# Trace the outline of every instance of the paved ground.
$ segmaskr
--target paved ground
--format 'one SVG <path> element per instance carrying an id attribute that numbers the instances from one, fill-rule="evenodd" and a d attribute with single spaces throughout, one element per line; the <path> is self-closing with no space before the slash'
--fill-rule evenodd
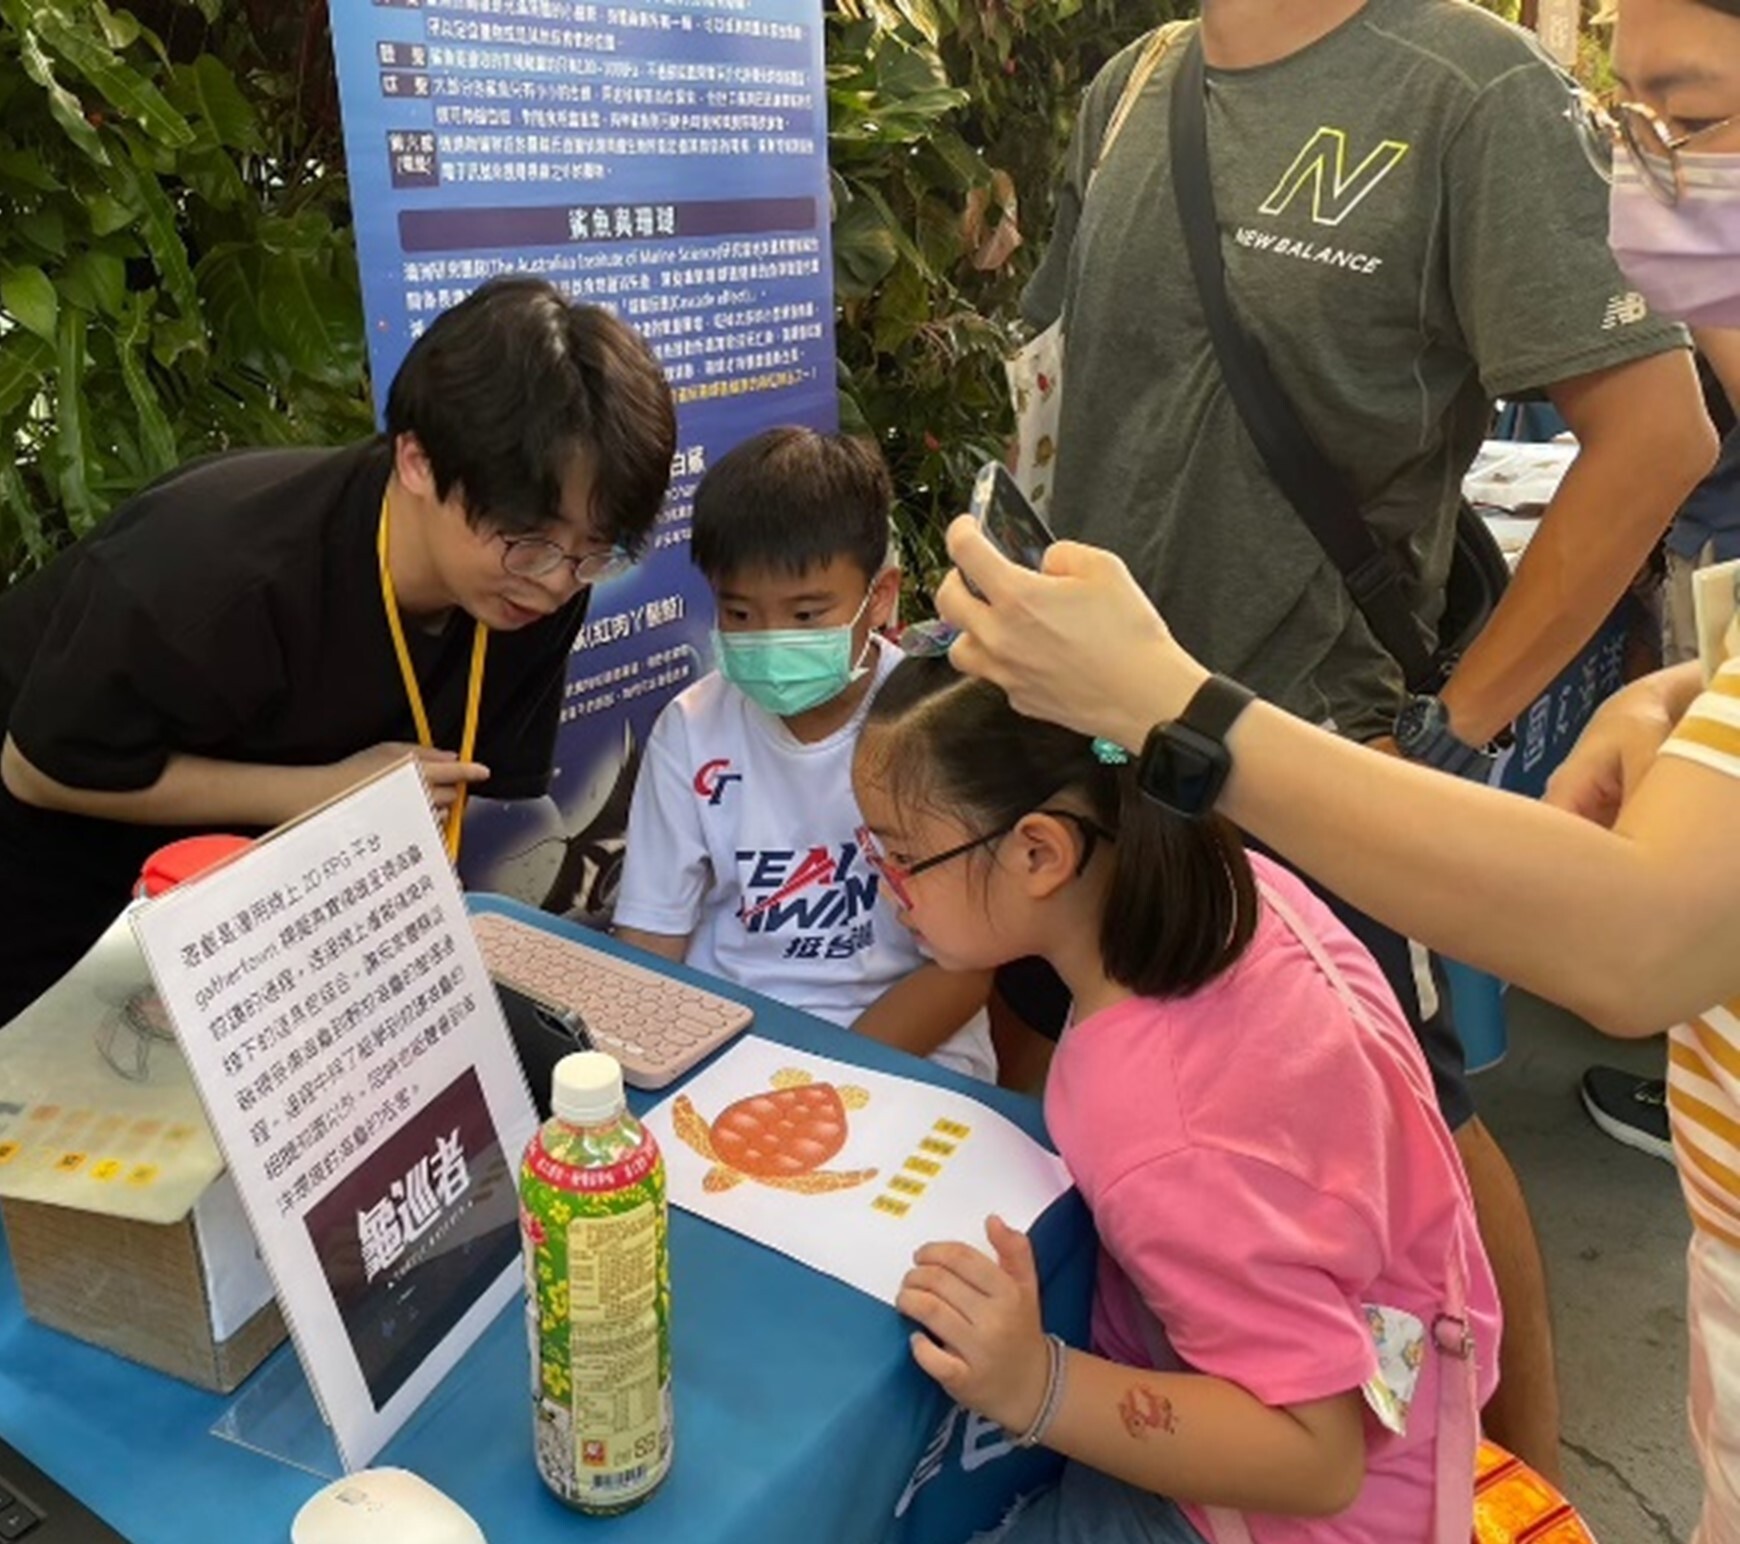
<path id="1" fill-rule="evenodd" d="M 1685 1373 L 1684 1248 L 1689 1229 L 1670 1166 L 1611 1142 L 1587 1120 L 1575 1093 L 1583 1067 L 1596 1059 L 1658 1076 L 1664 1063 L 1662 1042 L 1608 1042 L 1574 1017 L 1516 992 L 1509 1005 L 1510 1051 L 1504 1062 L 1476 1078 L 1475 1091 L 1482 1113 L 1523 1179 L 1545 1252 L 1557 1331 L 1565 1422 L 1567 1489 L 1601 1544 L 1687 1544 L 1696 1519 L 1698 1486 L 1684 1428 Z"/>

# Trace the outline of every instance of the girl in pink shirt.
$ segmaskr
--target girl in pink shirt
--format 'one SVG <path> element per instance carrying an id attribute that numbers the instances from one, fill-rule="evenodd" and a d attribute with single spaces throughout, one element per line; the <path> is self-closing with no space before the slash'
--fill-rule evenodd
<path id="1" fill-rule="evenodd" d="M 989 1218 L 987 1252 L 956 1241 L 921 1248 L 898 1303 L 915 1322 L 914 1357 L 955 1398 L 1027 1442 L 1040 1441 L 1069 1458 L 1060 1486 L 1005 1524 L 1007 1540 L 1150 1544 L 1467 1544 L 1471 1531 L 1476 1414 L 1495 1383 L 1499 1310 L 1462 1172 L 1414 1040 L 1374 961 L 1297 879 L 1261 858 L 1247 858 L 1233 828 L 1218 817 L 1186 821 L 1141 795 L 1127 760 L 1074 732 L 1018 716 L 999 690 L 935 657 L 905 660 L 874 701 L 854 763 L 867 851 L 920 944 L 947 968 L 980 969 L 1039 954 L 1072 989 L 1076 1015 L 1052 1062 L 1045 1106 L 1050 1130 L 1095 1218 L 1103 1246 L 1091 1352 L 1065 1348 L 1042 1332 L 1033 1259 L 1025 1237 Z"/>

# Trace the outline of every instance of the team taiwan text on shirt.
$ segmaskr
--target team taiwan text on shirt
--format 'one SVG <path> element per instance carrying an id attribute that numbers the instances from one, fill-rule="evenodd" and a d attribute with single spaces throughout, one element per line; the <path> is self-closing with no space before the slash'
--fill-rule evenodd
<path id="1" fill-rule="evenodd" d="M 805 744 L 715 672 L 682 693 L 663 711 L 647 742 L 630 815 L 625 865 L 614 921 L 623 926 L 690 940 L 686 963 L 846 1027 L 893 985 L 926 964 L 909 931 L 898 922 L 855 838 L 863 819 L 851 788 L 851 763 L 870 696 L 849 723 L 819 743 Z M 987 1022 L 982 1013 L 932 1056 L 940 1063 L 988 1080 L 996 1075 Z M 877 687 L 901 658 L 893 645 L 876 638 Z"/>
<path id="2" fill-rule="evenodd" d="M 1682 1186 L 1693 1221 L 1702 1230 L 1740 1249 L 1740 997 L 1713 1008 L 1671 1031 L 1668 1076 L 1670 1116 Z M 1740 658 L 1730 657 L 1664 745 L 1664 752 L 1705 766 L 1730 777 L 1740 778 Z"/>

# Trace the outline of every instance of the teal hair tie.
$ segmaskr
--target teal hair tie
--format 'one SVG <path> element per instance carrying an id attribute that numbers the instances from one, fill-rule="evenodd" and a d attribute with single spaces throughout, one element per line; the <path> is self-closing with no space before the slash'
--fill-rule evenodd
<path id="1" fill-rule="evenodd" d="M 1118 766 L 1127 764 L 1132 760 L 1131 753 L 1124 747 L 1104 738 L 1095 738 L 1092 743 L 1092 751 L 1097 760 L 1106 766 Z"/>

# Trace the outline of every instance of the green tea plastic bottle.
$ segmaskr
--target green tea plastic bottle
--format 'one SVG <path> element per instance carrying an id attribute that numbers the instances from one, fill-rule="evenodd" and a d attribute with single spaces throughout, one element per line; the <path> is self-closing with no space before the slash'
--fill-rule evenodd
<path id="1" fill-rule="evenodd" d="M 618 1513 L 647 1499 L 668 1473 L 673 1447 L 667 1206 L 664 1163 L 655 1140 L 627 1111 L 620 1065 L 606 1054 L 589 1052 L 565 1056 L 554 1069 L 551 1116 L 528 1145 L 521 1171 L 521 1220 L 525 1262 L 537 1464 L 544 1481 L 561 1500 L 588 1514 Z"/>

